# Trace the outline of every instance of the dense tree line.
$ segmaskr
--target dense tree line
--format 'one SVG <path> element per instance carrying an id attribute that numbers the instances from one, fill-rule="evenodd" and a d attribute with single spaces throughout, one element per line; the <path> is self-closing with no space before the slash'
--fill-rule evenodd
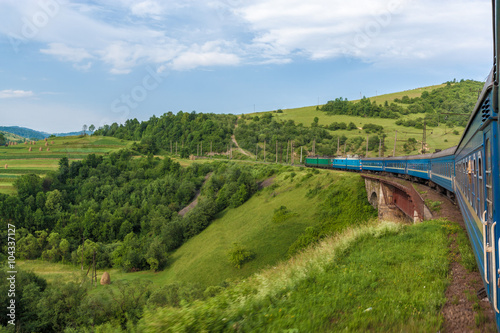
<path id="1" fill-rule="evenodd" d="M 129 119 L 123 124 L 114 123 L 111 125 L 105 125 L 94 132 L 95 135 L 113 136 L 122 139 L 141 141 L 133 147 L 140 152 L 145 154 L 150 153 L 156 154 L 162 151 L 175 151 L 175 145 L 177 142 L 177 150 L 183 157 L 187 157 L 198 152 L 198 145 L 203 143 L 204 151 L 209 152 L 211 143 L 213 152 L 225 152 L 228 148 L 236 119 L 236 116 L 219 114 L 206 114 L 193 112 L 188 113 L 180 111 L 176 115 L 171 112 L 166 113 L 159 117 L 153 116 L 148 120 L 140 122 L 136 119 Z"/>
<path id="2" fill-rule="evenodd" d="M 253 153 L 257 151 L 257 144 L 259 147 L 257 153 L 260 160 L 264 159 L 264 142 L 266 142 L 266 161 L 275 161 L 276 151 L 276 142 L 278 142 L 278 162 L 286 162 L 287 144 L 293 140 L 297 163 L 301 146 L 303 149 L 303 156 L 313 152 L 317 155 L 324 155 L 331 156 L 339 152 L 359 153 L 364 153 L 366 149 L 366 134 L 370 134 L 368 147 L 370 151 L 378 150 L 379 144 L 379 136 L 384 130 L 379 126 L 371 124 L 361 130 L 353 123 L 348 124 L 335 122 L 330 125 L 320 125 L 317 116 L 308 128 L 301 123 L 297 124 L 292 120 L 285 121 L 273 116 L 272 112 L 260 116 L 248 117 L 243 117 L 238 120 L 238 126 L 235 130 L 235 135 L 241 147 Z M 345 129 L 364 134 L 362 135 L 348 137 L 344 135 L 331 134 L 328 130 L 336 130 Z"/>
<path id="3" fill-rule="evenodd" d="M 250 166 L 241 166 L 233 163 L 223 162 L 196 164 L 183 168 L 168 157 L 161 159 L 150 155 L 144 158 L 133 158 L 130 151 L 124 150 L 104 157 L 91 154 L 86 159 L 69 164 L 67 158 L 61 158 L 58 170 L 42 178 L 32 173 L 19 177 L 14 183 L 19 196 L 0 195 L 0 218 L 3 224 L 15 222 L 17 229 L 17 255 L 22 259 L 42 258 L 46 260 L 69 262 L 87 267 L 92 263 L 93 251 L 97 253 L 97 268 L 120 267 L 126 271 L 147 269 L 162 270 L 168 262 L 168 253 L 181 245 L 185 241 L 205 229 L 219 212 L 228 207 L 237 207 L 246 201 L 257 189 L 255 170 Z M 190 203 L 198 190 L 204 192 L 198 205 L 182 217 L 178 215 L 179 210 Z M 1 232 L 6 233 L 6 226 Z"/>
<path id="4" fill-rule="evenodd" d="M 355 103 L 341 97 L 328 102 L 318 110 L 334 115 L 350 115 L 355 116 L 398 119 L 395 124 L 410 127 L 422 128 L 424 120 L 427 126 L 434 127 L 444 123 L 449 127 L 458 126 L 465 126 L 468 119 L 467 115 L 471 113 L 478 98 L 478 92 L 482 89 L 483 83 L 471 80 L 462 80 L 458 83 L 456 80 L 447 82 L 445 86 L 435 89 L 430 92 L 424 91 L 420 97 L 411 98 L 405 95 L 401 99 L 397 98 L 391 103 L 386 102 L 382 105 L 363 97 L 360 101 Z M 417 120 L 407 119 L 403 119 L 401 116 L 420 113 L 425 115 Z"/>

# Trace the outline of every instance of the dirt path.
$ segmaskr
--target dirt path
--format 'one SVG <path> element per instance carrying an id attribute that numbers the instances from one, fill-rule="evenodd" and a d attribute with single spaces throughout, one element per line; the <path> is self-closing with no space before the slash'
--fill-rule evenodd
<path id="1" fill-rule="evenodd" d="M 257 158 L 256 157 L 255 155 L 241 148 L 238 143 L 236 139 L 234 133 L 231 137 L 231 138 L 233 142 L 237 148 L 239 152 L 253 159 Z M 235 126 L 235 130 L 238 126 L 238 122 L 236 122 Z M 238 121 L 240 118 L 242 117 L 238 117 Z"/>
<path id="2" fill-rule="evenodd" d="M 460 254 L 455 240 L 457 235 L 451 235 L 450 250 L 450 257 L 451 261 L 449 274 L 450 278 L 450 284 L 447 289 L 445 295 L 447 300 L 442 310 L 444 318 L 444 331 L 448 333 L 451 332 L 497 332 L 496 327 L 494 313 L 487 299 L 485 300 L 479 300 L 476 295 L 478 290 L 483 288 L 482 279 L 478 271 L 474 272 L 468 272 L 460 263 Z M 434 218 L 445 218 L 460 225 L 465 231 L 465 225 L 458 206 L 456 205 L 446 197 L 423 185 L 416 185 L 424 200 L 441 201 L 441 209 L 437 212 L 433 212 Z"/>
<path id="3" fill-rule="evenodd" d="M 200 190 L 197 191 L 193 200 L 191 203 L 178 212 L 178 215 L 183 216 L 190 211 L 195 208 L 198 203 L 198 200 L 201 193 L 201 187 Z M 213 173 L 210 173 L 205 176 L 204 184 L 203 182 L 204 185 L 206 181 L 207 181 L 212 174 Z"/>

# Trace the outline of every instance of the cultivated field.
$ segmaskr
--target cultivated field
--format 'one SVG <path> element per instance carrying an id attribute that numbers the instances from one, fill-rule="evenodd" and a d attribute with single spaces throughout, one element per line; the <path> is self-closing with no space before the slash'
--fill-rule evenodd
<path id="1" fill-rule="evenodd" d="M 0 193 L 4 193 L 11 194 L 16 192 L 12 185 L 16 177 L 24 174 L 33 173 L 43 175 L 49 171 L 57 170 L 60 158 L 67 157 L 71 160 L 75 160 L 82 159 L 90 153 L 101 155 L 124 148 L 132 144 L 132 142 L 109 137 L 96 137 L 92 136 L 80 137 L 72 136 L 74 137 L 65 137 L 51 138 L 47 140 L 47 147 L 45 141 L 41 140 L 34 144 L 20 144 L 0 147 Z M 28 151 L 31 146 L 32 151 Z"/>

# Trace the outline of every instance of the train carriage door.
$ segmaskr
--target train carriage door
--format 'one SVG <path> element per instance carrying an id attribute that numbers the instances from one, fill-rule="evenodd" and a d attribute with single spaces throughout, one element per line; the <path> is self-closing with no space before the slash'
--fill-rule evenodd
<path id="1" fill-rule="evenodd" d="M 484 132 L 484 181 L 485 203 L 486 208 L 480 216 L 481 221 L 483 224 L 483 240 L 487 241 L 483 245 L 485 248 L 485 272 L 485 277 L 489 281 L 490 299 L 496 312 L 499 313 L 498 306 L 498 267 L 499 263 L 498 252 L 498 248 L 496 242 L 497 237 L 496 226 L 497 222 L 494 219 L 494 185 L 494 172 L 498 172 L 497 168 L 493 164 L 493 156 L 492 156 L 494 145 L 492 132 L 490 129 Z M 487 266 L 490 268 L 486 270 Z"/>

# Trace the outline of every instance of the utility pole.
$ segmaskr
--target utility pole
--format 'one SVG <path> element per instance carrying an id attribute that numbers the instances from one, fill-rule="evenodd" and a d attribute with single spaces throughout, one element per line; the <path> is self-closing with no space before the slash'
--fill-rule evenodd
<path id="1" fill-rule="evenodd" d="M 396 129 L 395 134 L 394 147 L 393 156 L 396 156 L 396 151 L 397 135 L 397 131 Z"/>
<path id="2" fill-rule="evenodd" d="M 201 141 L 200 148 L 201 152 L 201 156 L 203 156 L 203 144 Z"/>
<path id="3" fill-rule="evenodd" d="M 264 141 L 264 164 L 266 161 L 266 141 Z"/>
<path id="4" fill-rule="evenodd" d="M 369 140 L 369 136 L 367 133 L 366 146 L 366 152 L 365 157 L 368 157 L 368 148 Z"/>
<path id="5" fill-rule="evenodd" d="M 289 146 L 289 140 L 287 140 L 287 145 L 286 160 L 286 164 L 288 164 L 288 160 Z"/>
<path id="6" fill-rule="evenodd" d="M 293 139 L 291 142 L 291 164 L 294 165 L 294 152 Z"/>
<path id="7" fill-rule="evenodd" d="M 379 157 L 381 157 L 381 151 L 382 143 L 382 139 L 380 136 L 379 141 Z"/>
<path id="8" fill-rule="evenodd" d="M 276 140 L 276 163 L 278 163 L 278 140 Z"/>
<path id="9" fill-rule="evenodd" d="M 230 159 L 232 159 L 232 140 L 230 143 L 230 152 L 229 150 L 230 154 Z"/>
<path id="10" fill-rule="evenodd" d="M 425 153 L 426 137 L 426 122 L 424 119 L 423 128 L 423 134 L 422 145 L 422 149 L 421 153 L 423 154 Z"/>
<path id="11" fill-rule="evenodd" d="M 302 164 L 303 156 L 303 146 L 301 146 L 301 151 L 300 160 L 300 164 Z"/>
<path id="12" fill-rule="evenodd" d="M 346 142 L 344 145 L 344 157 L 346 154 Z"/>
<path id="13" fill-rule="evenodd" d="M 312 148 L 313 152 L 313 156 L 316 156 L 315 149 L 315 139 L 313 139 L 313 150 Z"/>
<path id="14" fill-rule="evenodd" d="M 210 154 L 212 157 L 212 140 L 210 143 Z"/>
<path id="15" fill-rule="evenodd" d="M 256 155 L 255 153 L 256 157 L 256 162 L 258 158 L 258 156 L 257 158 L 258 154 L 258 143 L 256 143 Z"/>
<path id="16" fill-rule="evenodd" d="M 337 151 L 337 155 L 340 155 L 340 137 L 338 137 Z"/>

